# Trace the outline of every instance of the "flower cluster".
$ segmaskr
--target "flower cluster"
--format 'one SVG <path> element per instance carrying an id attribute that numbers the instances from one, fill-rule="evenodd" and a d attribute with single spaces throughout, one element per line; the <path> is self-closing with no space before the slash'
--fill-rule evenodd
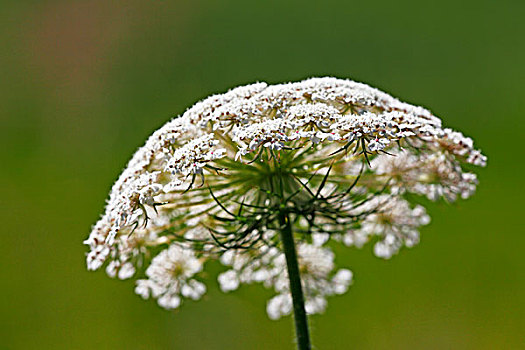
<path id="1" fill-rule="evenodd" d="M 284 253 L 275 247 L 269 248 L 263 245 L 257 253 L 261 259 L 256 259 L 253 251 L 239 250 L 230 250 L 222 256 L 221 263 L 232 268 L 219 275 L 218 279 L 221 289 L 225 292 L 236 290 L 242 284 L 261 283 L 267 288 L 273 288 L 278 294 L 267 303 L 267 313 L 272 320 L 291 313 L 292 307 L 292 301 L 289 289 L 288 275 Z M 345 293 L 352 281 L 352 273 L 346 269 L 341 269 L 335 272 L 334 255 L 330 249 L 312 244 L 300 243 L 297 247 L 297 253 L 303 288 L 306 298 L 305 308 L 308 315 L 323 312 L 326 307 L 326 296 Z"/>
<path id="2" fill-rule="evenodd" d="M 148 279 L 138 280 L 135 291 L 145 299 L 151 295 L 158 300 L 158 304 L 167 309 L 177 308 L 181 302 L 181 297 L 190 298 L 194 300 L 198 300 L 205 293 L 206 289 L 205 285 L 194 278 L 195 274 L 201 271 L 203 266 L 201 261 L 195 257 L 195 255 L 190 249 L 184 249 L 177 245 L 171 245 L 156 256 L 151 262 L 145 273 Z"/>
<path id="3" fill-rule="evenodd" d="M 420 155 L 416 155 L 406 151 L 395 151 L 392 155 L 381 155 L 375 158 L 372 162 L 372 167 L 378 176 L 387 176 L 392 178 L 392 188 L 425 196 L 429 199 L 435 201 L 442 197 L 451 202 L 455 201 L 458 195 L 464 199 L 470 197 L 475 191 L 477 183 L 477 178 L 475 174 L 463 171 L 460 165 L 443 152 L 433 153 L 424 153 Z"/>
<path id="4" fill-rule="evenodd" d="M 487 160 L 473 145 L 472 139 L 441 125 L 441 120 L 425 109 L 402 102 L 385 93 L 361 83 L 333 78 L 313 78 L 301 82 L 275 85 L 259 83 L 241 87 L 203 100 L 157 130 L 135 154 L 112 188 L 104 213 L 85 242 L 89 249 L 87 256 L 87 269 L 96 270 L 104 266 L 109 276 L 125 279 L 137 276 L 135 292 L 145 298 L 154 297 L 160 306 L 169 309 L 178 308 L 183 298 L 198 299 L 207 291 L 201 279 L 206 260 L 219 259 L 228 269 L 217 277 L 222 291 L 233 291 L 243 284 L 259 282 L 277 293 L 267 304 L 268 317 L 276 319 L 291 312 L 292 302 L 278 219 L 279 213 L 285 212 L 292 223 L 307 314 L 320 313 L 326 308 L 326 297 L 345 293 L 352 281 L 352 273 L 346 269 L 336 269 L 331 246 L 341 241 L 344 245 L 360 247 L 369 241 L 374 241 L 374 254 L 382 258 L 390 258 L 403 247 L 411 247 L 419 242 L 419 228 L 430 220 L 422 206 L 408 203 L 414 193 L 435 200 L 442 198 L 451 201 L 472 196 L 477 184 L 476 175 L 464 170 L 465 166 L 484 166 Z"/>
<path id="5" fill-rule="evenodd" d="M 412 209 L 407 201 L 396 196 L 386 195 L 380 195 L 373 198 L 364 205 L 358 208 L 358 214 L 370 212 L 364 216 L 360 223 L 359 227 L 344 234 L 342 238 L 344 244 L 348 246 L 353 245 L 359 247 L 363 246 L 372 236 L 379 236 L 380 240 L 374 245 L 374 252 L 376 256 L 387 259 L 399 251 L 402 246 L 412 247 L 419 242 L 419 236 L 418 227 L 429 223 L 430 219 L 423 206 L 418 205 Z"/>

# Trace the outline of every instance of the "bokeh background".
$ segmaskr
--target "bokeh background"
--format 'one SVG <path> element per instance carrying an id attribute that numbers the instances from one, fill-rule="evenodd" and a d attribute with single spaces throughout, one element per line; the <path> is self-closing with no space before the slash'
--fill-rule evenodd
<path id="1" fill-rule="evenodd" d="M 519 0 L 361 1 L 247 1 L 243 0 L 145 1 L 17 1 L 0 3 L 1 210 L 0 349 L 293 349 L 293 330 L 291 317 L 271 322 L 265 315 L 265 304 L 271 293 L 260 286 L 243 287 L 232 295 L 219 292 L 214 278 L 221 267 L 212 264 L 208 296 L 200 302 L 186 302 L 178 312 L 167 312 L 133 294 L 133 282 L 112 280 L 102 272 L 86 272 L 83 241 L 101 212 L 110 187 L 131 155 L 155 129 L 205 96 L 258 80 L 273 83 L 327 75 L 367 82 L 402 99 L 431 108 L 448 125 L 471 136 L 489 158 L 489 166 L 479 171 L 480 185 L 474 198 L 454 204 L 441 203 L 428 205 L 434 223 L 422 229 L 422 244 L 385 262 L 372 256 L 370 245 L 361 250 L 339 249 L 337 262 L 354 270 L 355 282 L 347 295 L 331 298 L 325 315 L 311 317 L 312 338 L 318 349 L 525 349 L 525 307 L 524 220 L 523 182 L 524 178 L 523 145 L 525 61 L 524 28 L 525 2 Z"/>

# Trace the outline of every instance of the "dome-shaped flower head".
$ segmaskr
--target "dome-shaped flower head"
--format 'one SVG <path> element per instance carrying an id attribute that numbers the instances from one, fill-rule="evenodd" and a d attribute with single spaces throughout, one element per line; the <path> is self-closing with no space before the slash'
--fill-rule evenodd
<path id="1" fill-rule="evenodd" d="M 87 258 L 88 269 L 95 270 L 105 265 L 109 275 L 124 279 L 137 276 L 136 293 L 145 298 L 156 298 L 160 306 L 168 309 L 177 308 L 185 298 L 198 299 L 207 291 L 201 275 L 208 259 L 219 259 L 228 269 L 217 278 L 223 291 L 231 291 L 246 283 L 261 283 L 277 293 L 267 304 L 268 315 L 273 319 L 289 314 L 292 308 L 287 261 L 282 232 L 284 224 L 296 245 L 294 254 L 300 274 L 307 314 L 321 312 L 326 308 L 326 296 L 345 293 L 352 281 L 352 273 L 346 269 L 337 269 L 335 256 L 329 248 L 334 244 L 360 247 L 370 241 L 374 243 L 374 254 L 382 258 L 389 258 L 405 246 L 411 247 L 419 242 L 418 227 L 430 221 L 425 209 L 408 201 L 415 194 L 434 200 L 441 198 L 450 201 L 472 195 L 477 183 L 476 175 L 463 169 L 470 165 L 485 166 L 486 159 L 473 145 L 472 140 L 458 132 L 442 127 L 440 120 L 426 109 L 401 102 L 387 94 L 364 84 L 332 78 L 315 78 L 300 82 L 275 85 L 260 83 L 236 88 L 224 94 L 212 96 L 198 103 L 156 131 L 135 154 L 112 188 L 104 213 L 85 242 L 90 248 Z"/>

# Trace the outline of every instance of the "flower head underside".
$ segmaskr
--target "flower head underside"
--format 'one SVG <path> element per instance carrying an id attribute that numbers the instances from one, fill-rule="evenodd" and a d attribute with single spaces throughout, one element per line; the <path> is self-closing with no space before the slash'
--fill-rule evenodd
<path id="1" fill-rule="evenodd" d="M 330 242 L 359 247 L 370 241 L 374 242 L 374 254 L 382 258 L 389 258 L 405 246 L 411 247 L 419 242 L 419 227 L 430 222 L 425 209 L 409 202 L 416 194 L 435 200 L 442 198 L 449 201 L 472 196 L 477 184 L 476 175 L 464 169 L 485 165 L 487 159 L 474 147 L 471 139 L 441 125 L 441 121 L 426 109 L 401 102 L 387 94 L 361 83 L 333 78 L 313 78 L 302 82 L 274 85 L 260 83 L 236 88 L 224 94 L 212 96 L 198 103 L 156 131 L 135 154 L 112 188 L 104 213 L 85 242 L 90 250 L 87 256 L 88 269 L 95 270 L 104 265 L 109 275 L 123 279 L 139 276 L 135 291 L 144 298 L 155 297 L 161 307 L 170 309 L 178 307 L 184 298 L 198 299 L 207 291 L 201 275 L 207 259 L 218 259 L 229 269 L 218 276 L 222 291 L 236 290 L 242 283 L 260 283 L 278 293 L 267 304 L 267 313 L 273 320 L 291 312 L 291 299 L 287 284 L 285 262 L 279 237 L 278 214 L 285 211 L 292 221 L 297 242 L 297 252 L 308 313 L 322 312 L 326 306 L 326 296 L 345 293 L 352 281 L 352 273 L 346 269 L 337 269 Z"/>

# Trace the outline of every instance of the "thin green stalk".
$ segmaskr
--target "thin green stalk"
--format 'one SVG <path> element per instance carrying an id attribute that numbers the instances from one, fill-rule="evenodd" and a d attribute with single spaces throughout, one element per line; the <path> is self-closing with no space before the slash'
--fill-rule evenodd
<path id="1" fill-rule="evenodd" d="M 297 339 L 297 346 L 299 350 L 310 350 L 311 348 L 310 338 L 306 313 L 304 303 L 304 298 L 302 289 L 297 257 L 291 224 L 287 213 L 283 210 L 279 213 L 280 233 L 284 252 L 286 257 L 287 267 L 293 304 L 295 326 Z"/>

